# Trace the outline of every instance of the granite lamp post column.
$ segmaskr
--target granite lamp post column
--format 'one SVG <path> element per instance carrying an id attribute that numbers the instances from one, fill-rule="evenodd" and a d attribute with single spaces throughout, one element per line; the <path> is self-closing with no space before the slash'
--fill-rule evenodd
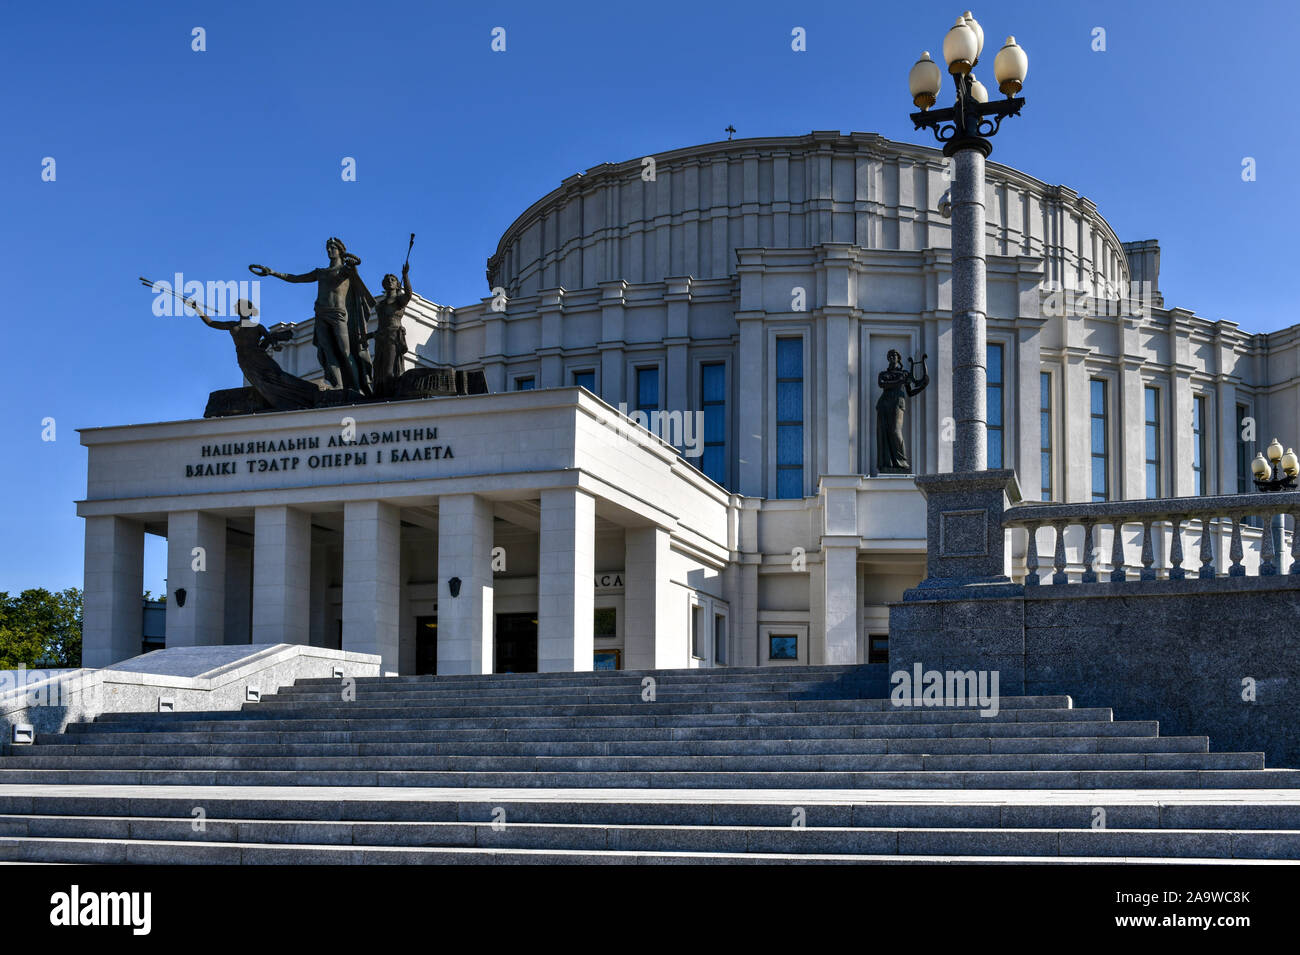
<path id="1" fill-rule="evenodd" d="M 987 467 L 986 366 L 985 162 L 992 149 L 990 138 L 996 134 L 1005 118 L 1018 115 L 1025 101 L 1018 96 L 1027 72 L 1027 56 L 1011 36 L 995 57 L 994 74 L 1005 99 L 990 102 L 988 90 L 973 76 L 984 46 L 984 31 L 969 12 L 958 18 L 943 40 L 943 57 L 955 88 L 955 102 L 950 108 L 932 109 L 942 88 L 943 73 L 926 51 L 909 72 L 909 87 L 914 103 L 921 110 L 911 115 L 916 129 L 930 128 L 955 167 L 951 196 L 952 232 L 952 394 L 955 435 L 953 473 L 983 472 Z"/>
<path id="2" fill-rule="evenodd" d="M 986 382 L 986 272 L 985 249 L 985 152 L 973 145 L 956 150 L 953 156 L 955 172 L 951 193 L 952 205 L 952 331 L 953 377 L 952 395 L 955 436 L 953 468 L 954 473 L 985 471 L 987 463 Z"/>
<path id="3" fill-rule="evenodd" d="M 933 109 L 942 87 L 943 73 L 926 52 L 911 69 L 908 88 L 919 111 L 910 115 L 917 129 L 930 128 L 955 168 L 951 194 L 952 236 L 952 403 L 955 423 L 953 473 L 920 475 L 915 482 L 927 501 L 927 579 L 904 596 L 904 601 L 934 599 L 937 594 L 1003 596 L 1014 586 L 1005 574 L 1005 539 L 1002 518 L 1007 501 L 1020 499 L 1015 473 L 1010 469 L 987 471 L 985 188 L 985 163 L 1003 119 L 1019 114 L 1025 99 L 1018 97 L 1027 71 L 1027 57 L 1011 36 L 994 59 L 994 76 L 1005 99 L 994 101 L 974 73 L 984 47 L 984 31 L 969 12 L 958 18 L 943 40 L 943 58 L 954 84 L 955 98 L 952 107 Z"/>

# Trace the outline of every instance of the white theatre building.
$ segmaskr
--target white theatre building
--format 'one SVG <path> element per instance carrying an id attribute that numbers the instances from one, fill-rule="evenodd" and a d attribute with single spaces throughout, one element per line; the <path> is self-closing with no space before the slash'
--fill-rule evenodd
<path id="1" fill-rule="evenodd" d="M 515 219 L 489 260 L 484 300 L 458 309 L 415 298 L 405 320 L 414 363 L 484 371 L 491 394 L 83 430 L 90 465 L 86 498 L 85 665 L 103 665 L 139 653 L 144 534 L 168 539 L 167 645 L 298 642 L 381 654 L 390 673 L 883 662 L 889 604 L 924 577 L 925 503 L 908 475 L 880 474 L 876 458 L 877 377 L 891 349 L 928 362 L 931 385 L 908 403 L 905 445 L 917 473 L 951 470 L 950 222 L 941 212 L 946 163 L 938 151 L 861 133 L 815 132 L 801 137 L 730 140 L 602 165 L 567 179 Z M 990 467 L 1014 467 L 1024 498 L 1070 501 L 1245 492 L 1256 445 L 1238 437 L 1251 418 L 1259 445 L 1300 440 L 1300 325 L 1263 335 L 1163 304 L 1155 241 L 1121 242 L 1093 203 L 1074 191 L 990 162 L 987 195 Z M 319 377 L 309 321 L 277 359 L 292 374 Z M 619 411 L 646 413 L 652 436 Z M 1023 575 L 1013 541 L 1007 570 Z"/>

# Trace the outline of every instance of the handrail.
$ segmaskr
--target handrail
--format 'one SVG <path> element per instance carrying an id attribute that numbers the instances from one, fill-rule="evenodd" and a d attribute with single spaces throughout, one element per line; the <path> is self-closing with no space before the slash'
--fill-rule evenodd
<path id="1" fill-rule="evenodd" d="M 1259 576 L 1279 575 L 1281 569 L 1271 530 L 1272 517 L 1289 514 L 1300 529 L 1300 492 L 1283 491 L 1265 493 L 1077 503 L 1023 502 L 1008 507 L 1003 513 L 1002 526 L 1024 528 L 1028 533 L 1026 586 L 1040 585 L 1037 530 L 1050 524 L 1056 532 L 1052 584 L 1067 584 L 1065 530 L 1073 525 L 1084 529 L 1081 583 L 1096 583 L 1094 531 L 1099 524 L 1113 528 L 1110 582 L 1128 581 L 1122 527 L 1130 523 L 1143 525 L 1139 580 L 1156 580 L 1152 525 L 1172 524 L 1169 577 L 1175 580 L 1185 579 L 1182 522 L 1201 522 L 1198 578 L 1216 578 L 1214 543 L 1216 521 L 1231 521 L 1228 577 L 1246 576 L 1241 531 L 1242 518 L 1253 516 L 1267 518 L 1260 542 Z M 1292 530 L 1290 575 L 1300 575 L 1300 533 Z"/>
<path id="2" fill-rule="evenodd" d="M 1007 507 L 1003 513 L 1003 524 L 1021 526 L 1030 521 L 1048 523 L 1064 520 L 1081 525 L 1089 515 L 1097 523 L 1110 523 L 1109 517 L 1122 517 L 1135 523 L 1144 516 L 1155 520 L 1167 520 L 1176 516 L 1186 519 L 1206 515 L 1224 517 L 1300 512 L 1300 492 L 1293 491 L 1263 493 L 1074 503 L 1040 502 L 1021 502 Z"/>

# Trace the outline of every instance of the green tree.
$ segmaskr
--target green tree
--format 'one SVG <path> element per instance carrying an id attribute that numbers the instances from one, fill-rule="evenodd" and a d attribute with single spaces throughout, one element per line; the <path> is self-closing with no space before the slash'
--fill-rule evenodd
<path id="1" fill-rule="evenodd" d="M 81 663 L 82 637 L 82 591 L 76 587 L 53 593 L 43 588 L 33 588 L 14 596 L 0 591 L 0 668 L 11 669 L 21 665 L 31 668 L 79 667 Z"/>

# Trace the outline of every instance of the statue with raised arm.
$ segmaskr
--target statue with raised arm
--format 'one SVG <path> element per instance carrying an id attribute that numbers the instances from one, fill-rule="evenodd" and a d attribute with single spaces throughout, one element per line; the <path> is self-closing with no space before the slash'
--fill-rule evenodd
<path id="1" fill-rule="evenodd" d="M 375 303 L 356 270 L 361 260 L 356 255 L 348 253 L 341 239 L 331 237 L 325 245 L 330 264 L 303 274 L 285 274 L 261 265 L 249 265 L 250 271 L 257 275 L 274 277 L 290 283 L 317 282 L 318 290 L 315 305 L 314 340 L 324 377 L 330 387 L 348 389 L 370 396 L 372 389 L 372 365 L 366 345 L 367 324 Z"/>
<path id="2" fill-rule="evenodd" d="M 409 261 L 403 265 L 400 285 L 396 275 L 389 273 L 382 280 L 383 294 L 376 301 L 378 327 L 373 336 L 375 343 L 374 394 L 379 397 L 393 397 L 397 381 L 403 371 L 403 357 L 408 350 L 403 323 L 406 308 L 413 294 L 409 276 Z"/>
<path id="3" fill-rule="evenodd" d="M 906 399 L 920 393 L 929 383 L 925 354 L 920 361 L 921 377 L 914 376 L 916 361 L 909 359 L 910 368 L 904 372 L 901 353 L 892 349 L 887 353 L 888 368 L 878 374 L 878 384 L 883 391 L 876 405 L 877 416 L 876 423 L 877 470 L 881 473 L 910 473 L 911 467 L 907 458 L 904 436 Z"/>
<path id="4" fill-rule="evenodd" d="M 193 308 L 205 324 L 213 329 L 229 331 L 235 345 L 238 365 L 248 383 L 273 410 L 294 410 L 314 407 L 321 389 L 316 384 L 285 372 L 267 353 L 268 347 L 278 350 L 282 344 L 292 338 L 293 328 L 283 328 L 275 332 L 270 332 L 254 319 L 258 314 L 258 309 L 245 299 L 240 299 L 235 306 L 240 321 L 213 320 L 198 303 L 191 299 L 185 299 L 186 304 Z"/>

